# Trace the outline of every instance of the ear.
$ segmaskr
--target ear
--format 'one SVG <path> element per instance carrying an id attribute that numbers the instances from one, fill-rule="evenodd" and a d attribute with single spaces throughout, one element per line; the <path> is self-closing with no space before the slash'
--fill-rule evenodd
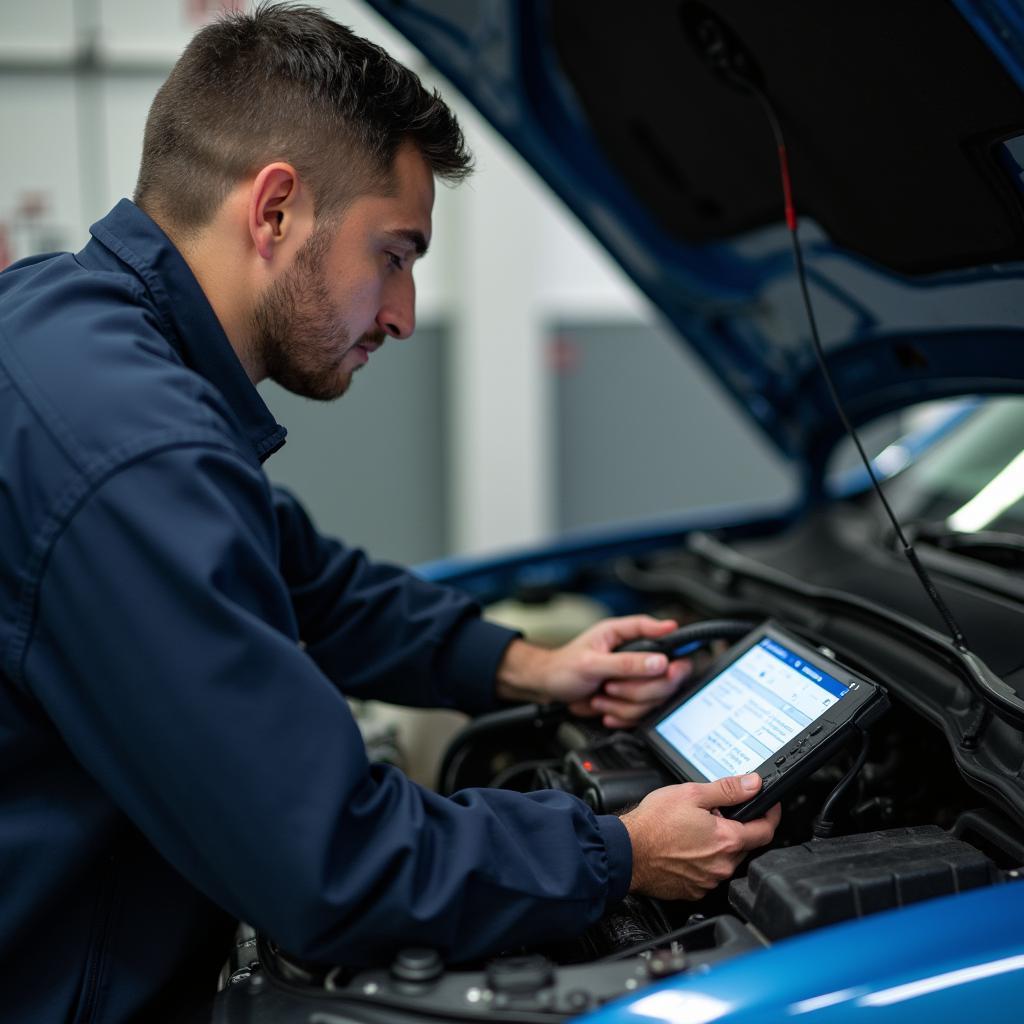
<path id="1" fill-rule="evenodd" d="M 291 164 L 278 162 L 263 167 L 256 176 L 250 189 L 248 213 L 249 234 L 258 253 L 264 260 L 271 260 L 286 241 L 301 241 L 302 234 L 312 213 L 307 190 L 303 188 L 298 173 Z"/>

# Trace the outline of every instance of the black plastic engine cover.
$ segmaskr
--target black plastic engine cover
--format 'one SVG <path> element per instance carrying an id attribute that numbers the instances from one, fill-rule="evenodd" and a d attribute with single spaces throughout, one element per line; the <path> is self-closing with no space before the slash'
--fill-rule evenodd
<path id="1" fill-rule="evenodd" d="M 977 849 L 935 826 L 920 826 L 817 840 L 795 847 L 768 851 L 751 862 L 746 878 L 733 880 L 728 891 L 730 904 L 765 936 L 773 940 L 892 908 L 992 884 L 1003 879 L 997 866 Z"/>

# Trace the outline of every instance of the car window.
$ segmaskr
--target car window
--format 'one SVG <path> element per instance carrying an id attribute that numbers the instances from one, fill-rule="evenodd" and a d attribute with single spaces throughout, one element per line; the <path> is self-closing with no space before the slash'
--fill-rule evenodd
<path id="1" fill-rule="evenodd" d="M 971 397 L 921 403 L 877 418 L 857 428 L 857 433 L 865 452 L 872 461 L 877 475 L 882 480 L 895 476 L 950 434 L 980 406 L 979 399 Z M 828 492 L 835 497 L 845 497 L 867 488 L 871 484 L 852 439 L 844 436 L 837 444 L 828 462 L 825 478 Z"/>
<path id="2" fill-rule="evenodd" d="M 1024 534 L 1024 398 L 1014 396 L 989 400 L 980 405 L 971 415 L 885 486 L 898 515 L 905 521 L 941 522 L 951 531 L 967 533 L 990 531 Z"/>

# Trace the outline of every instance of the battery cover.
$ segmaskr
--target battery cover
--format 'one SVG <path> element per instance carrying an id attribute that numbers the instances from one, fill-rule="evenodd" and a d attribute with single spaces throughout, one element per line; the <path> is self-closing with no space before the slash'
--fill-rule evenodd
<path id="1" fill-rule="evenodd" d="M 736 910 L 769 939 L 776 939 L 925 900 L 1001 882 L 1001 872 L 985 854 L 935 826 L 920 826 L 817 840 L 793 847 L 768 851 L 752 860 L 746 877 L 734 880 L 729 887 L 729 901 Z"/>

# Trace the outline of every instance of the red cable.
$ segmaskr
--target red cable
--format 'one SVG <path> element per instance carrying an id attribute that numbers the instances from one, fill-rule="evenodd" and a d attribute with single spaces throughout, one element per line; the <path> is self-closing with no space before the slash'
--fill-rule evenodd
<path id="1" fill-rule="evenodd" d="M 797 221 L 793 199 L 787 152 L 784 144 L 779 144 L 778 152 L 784 196 L 786 222 L 788 229 L 792 232 L 797 231 Z"/>

